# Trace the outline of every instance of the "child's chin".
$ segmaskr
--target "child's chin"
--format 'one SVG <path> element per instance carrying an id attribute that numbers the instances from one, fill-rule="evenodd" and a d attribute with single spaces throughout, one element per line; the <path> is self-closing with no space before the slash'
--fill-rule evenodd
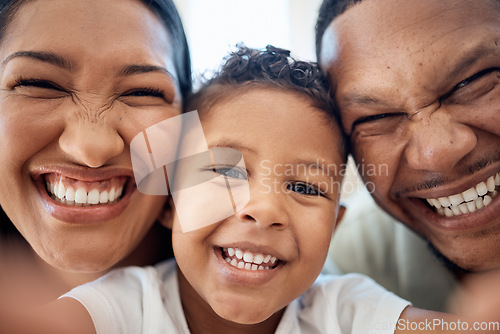
<path id="1" fill-rule="evenodd" d="M 273 313 L 269 314 L 269 312 L 266 313 L 263 309 L 258 313 L 251 313 L 248 311 L 252 308 L 248 308 L 242 311 L 242 310 L 237 311 L 233 309 L 228 311 L 227 306 L 225 310 L 219 310 L 222 312 L 216 312 L 220 317 L 228 321 L 244 325 L 250 325 L 260 323 L 270 318 Z"/>

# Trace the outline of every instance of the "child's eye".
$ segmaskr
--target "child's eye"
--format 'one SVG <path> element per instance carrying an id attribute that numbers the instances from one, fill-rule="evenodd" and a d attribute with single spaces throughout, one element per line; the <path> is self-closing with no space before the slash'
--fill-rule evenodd
<path id="1" fill-rule="evenodd" d="M 233 167 L 214 167 L 214 171 L 218 174 L 231 178 L 238 179 L 247 180 L 248 178 L 246 171 L 239 169 L 241 168 Z"/>
<path id="2" fill-rule="evenodd" d="M 288 183 L 286 187 L 289 190 L 300 194 L 312 196 L 323 196 L 323 193 L 316 187 L 312 185 L 305 183 L 301 182 L 298 182 L 294 183 Z"/>

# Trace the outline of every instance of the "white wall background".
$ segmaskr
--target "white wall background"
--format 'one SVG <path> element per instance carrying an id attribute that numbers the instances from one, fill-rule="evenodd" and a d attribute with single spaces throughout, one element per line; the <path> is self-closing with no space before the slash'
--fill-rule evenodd
<path id="1" fill-rule="evenodd" d="M 248 47 L 262 48 L 269 44 L 291 50 L 293 57 L 304 60 L 315 61 L 314 28 L 321 0 L 174 0 L 181 15 L 190 46 L 195 76 L 205 70 L 216 69 L 225 55 L 239 42 L 244 42 Z"/>

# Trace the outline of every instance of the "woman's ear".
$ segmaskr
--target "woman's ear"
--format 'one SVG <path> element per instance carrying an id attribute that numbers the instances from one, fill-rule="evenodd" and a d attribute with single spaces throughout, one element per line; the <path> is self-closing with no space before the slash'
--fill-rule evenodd
<path id="1" fill-rule="evenodd" d="M 335 229 L 337 229 L 340 224 L 341 221 L 344 215 L 346 210 L 346 206 L 344 204 L 340 203 L 339 204 L 337 212 L 337 216 L 336 220 Z"/>
<path id="2" fill-rule="evenodd" d="M 169 229 L 172 229 L 174 216 L 175 216 L 173 203 L 172 198 L 173 197 L 169 196 L 158 219 L 159 222 L 165 227 Z"/>

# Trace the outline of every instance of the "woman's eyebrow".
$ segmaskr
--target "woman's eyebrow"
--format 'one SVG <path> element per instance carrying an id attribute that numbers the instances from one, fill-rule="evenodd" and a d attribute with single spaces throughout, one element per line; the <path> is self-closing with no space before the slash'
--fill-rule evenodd
<path id="1" fill-rule="evenodd" d="M 122 76 L 127 76 L 131 75 L 147 73 L 152 72 L 161 72 L 166 74 L 173 78 L 174 78 L 173 74 L 170 72 L 165 68 L 160 66 L 150 65 L 127 65 L 122 68 L 119 73 Z"/>
<path id="2" fill-rule="evenodd" d="M 51 52 L 37 51 L 18 51 L 6 57 L 2 63 L 2 67 L 6 65 L 10 60 L 21 57 L 25 57 L 49 63 L 67 70 L 71 70 L 73 67 L 71 61 L 61 56 Z"/>

